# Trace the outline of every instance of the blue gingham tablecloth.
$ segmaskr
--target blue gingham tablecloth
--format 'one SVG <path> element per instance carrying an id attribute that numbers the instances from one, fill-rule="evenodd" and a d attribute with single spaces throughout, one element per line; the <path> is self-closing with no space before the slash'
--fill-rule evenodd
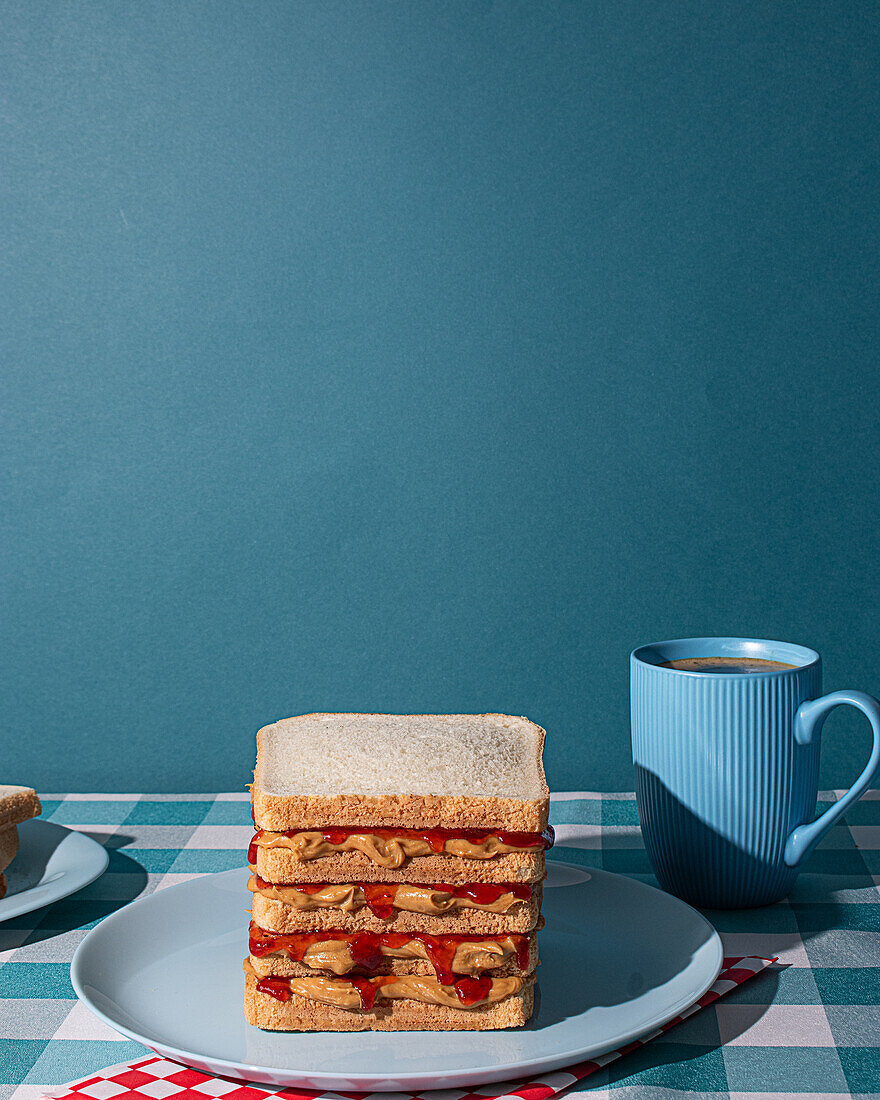
<path id="1" fill-rule="evenodd" d="M 880 1097 L 880 791 L 875 791 L 849 810 L 845 823 L 834 827 L 807 863 L 789 900 L 759 910 L 705 913 L 722 935 L 726 955 L 779 956 L 780 963 L 661 1037 L 571 1089 L 603 1097 L 711 1098 L 768 1097 Z M 106 846 L 111 857 L 107 872 L 87 888 L 52 905 L 0 924 L 0 1100 L 37 1100 L 43 1090 L 150 1052 L 101 1024 L 76 999 L 69 980 L 70 957 L 87 932 L 104 917 L 135 898 L 203 874 L 242 866 L 252 829 L 247 793 L 209 795 L 44 795 L 44 818 L 88 833 Z M 641 839 L 633 793 L 572 792 L 554 795 L 551 814 L 560 858 L 654 882 Z M 820 811 L 840 792 L 822 792 Z"/>

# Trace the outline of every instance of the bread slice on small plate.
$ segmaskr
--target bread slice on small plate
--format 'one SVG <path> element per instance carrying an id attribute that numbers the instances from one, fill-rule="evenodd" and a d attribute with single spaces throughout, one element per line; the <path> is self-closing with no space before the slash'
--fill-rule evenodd
<path id="1" fill-rule="evenodd" d="M 458 715 L 312 714 L 281 720 L 258 731 L 257 760 L 251 796 L 256 827 L 271 831 L 333 827 L 397 825 L 402 828 L 464 828 L 540 832 L 548 825 L 549 795 L 542 764 L 545 730 L 524 718 L 498 714 Z"/>
<path id="2" fill-rule="evenodd" d="M 0 784 L 0 872 L 4 872 L 9 866 L 19 850 L 19 836 L 17 826 L 39 815 L 43 810 L 35 789 L 21 786 Z M 0 898 L 5 896 L 7 888 L 5 877 L 0 875 Z"/>
<path id="3" fill-rule="evenodd" d="M 17 826 L 12 825 L 0 830 L 0 871 L 5 871 L 17 853 L 19 848 L 19 835 Z"/>
<path id="4" fill-rule="evenodd" d="M 37 816 L 43 811 L 38 795 L 34 789 L 21 786 L 0 784 L 0 830 L 23 823 L 25 821 Z"/>

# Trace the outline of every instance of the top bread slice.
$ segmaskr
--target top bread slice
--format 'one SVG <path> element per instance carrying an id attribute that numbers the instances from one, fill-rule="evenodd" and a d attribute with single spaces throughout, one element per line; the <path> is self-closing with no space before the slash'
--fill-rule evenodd
<path id="1" fill-rule="evenodd" d="M 0 784 L 0 829 L 19 824 L 39 815 L 42 811 L 42 806 L 35 790 L 28 787 Z"/>
<path id="2" fill-rule="evenodd" d="M 465 828 L 536 832 L 546 828 L 550 797 L 541 762 L 546 731 L 524 718 L 498 714 L 458 715 L 310 714 L 279 721 L 257 732 L 257 760 L 251 797 L 256 827 L 271 831 L 333 827 L 395 826 L 403 828 Z"/>

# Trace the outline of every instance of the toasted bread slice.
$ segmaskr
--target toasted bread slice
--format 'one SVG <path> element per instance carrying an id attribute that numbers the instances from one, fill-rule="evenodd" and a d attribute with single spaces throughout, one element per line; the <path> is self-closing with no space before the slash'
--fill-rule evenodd
<path id="1" fill-rule="evenodd" d="M 4 873 L 0 872 L 0 899 L 6 896 L 7 889 L 7 881 Z"/>
<path id="2" fill-rule="evenodd" d="M 257 762 L 251 796 L 256 827 L 272 831 L 339 826 L 395 825 L 406 828 L 498 828 L 512 831 L 539 832 L 547 826 L 549 795 L 542 764 L 545 731 L 524 718 L 496 714 L 460 715 L 310 714 L 278 721 L 257 733 Z"/>
<path id="3" fill-rule="evenodd" d="M 257 989 L 258 976 L 246 970 L 244 1005 L 246 1019 L 254 1026 L 270 1030 L 328 1031 L 401 1031 L 486 1030 L 523 1026 L 533 1012 L 533 982 L 530 978 L 520 991 L 494 1004 L 466 1009 L 405 999 L 378 1003 L 371 1011 L 353 1011 L 332 1006 L 294 993 L 285 1003 Z"/>
<path id="4" fill-rule="evenodd" d="M 39 815 L 42 811 L 41 803 L 34 789 L 22 786 L 8 785 L 0 785 L 0 831 L 11 825 L 17 825 Z"/>
<path id="5" fill-rule="evenodd" d="M 542 880 L 545 875 L 545 859 L 543 851 L 507 853 L 488 860 L 469 859 L 444 854 L 410 858 L 401 868 L 386 868 L 378 865 L 360 851 L 342 852 L 312 860 L 300 861 L 290 849 L 259 847 L 257 851 L 257 873 L 268 882 L 282 883 L 286 882 L 321 883 L 354 881 L 371 882 L 435 882 L 452 883 L 533 882 Z"/>
<path id="6" fill-rule="evenodd" d="M 0 871 L 5 871 L 17 853 L 19 846 L 19 838 L 17 826 L 13 825 L 0 830 Z"/>
<path id="7" fill-rule="evenodd" d="M 365 931 L 383 932 L 418 931 L 436 935 L 461 933 L 483 935 L 531 931 L 537 927 L 540 915 L 542 888 L 537 884 L 529 901 L 519 901 L 505 912 L 496 913 L 472 909 L 454 910 L 438 915 L 394 909 L 388 920 L 377 918 L 367 907 L 348 912 L 335 908 L 301 910 L 258 892 L 253 894 L 252 920 L 260 927 L 272 932 L 291 933 L 316 930 Z"/>

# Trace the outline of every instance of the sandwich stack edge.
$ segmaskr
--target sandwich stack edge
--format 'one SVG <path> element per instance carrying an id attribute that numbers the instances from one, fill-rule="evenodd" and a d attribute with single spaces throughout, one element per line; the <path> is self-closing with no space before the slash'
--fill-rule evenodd
<path id="1" fill-rule="evenodd" d="M 251 796 L 255 834 L 248 851 L 252 913 L 245 976 L 244 1014 L 251 1025 L 270 1030 L 483 1030 L 524 1026 L 533 1011 L 546 848 L 553 842 L 548 826 L 549 797 L 529 800 L 462 796 L 400 795 L 283 796 L 267 794 L 259 784 L 262 738 L 258 734 L 258 760 Z"/>

